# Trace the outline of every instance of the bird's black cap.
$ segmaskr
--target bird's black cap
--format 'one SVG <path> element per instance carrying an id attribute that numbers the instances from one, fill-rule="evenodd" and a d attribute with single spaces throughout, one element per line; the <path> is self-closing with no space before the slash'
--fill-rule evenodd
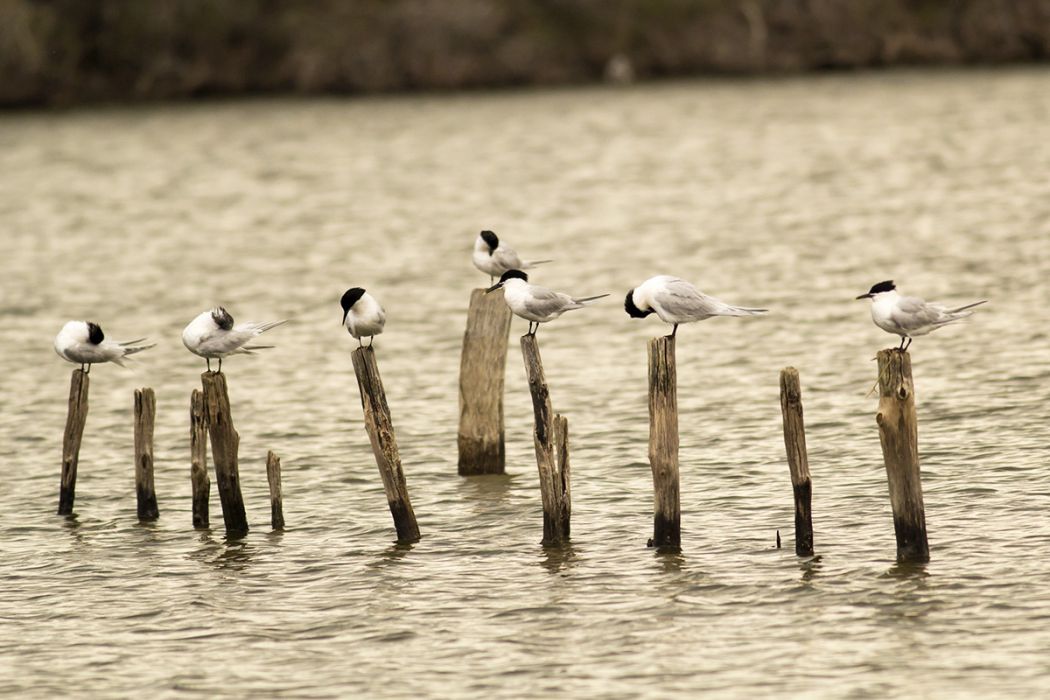
<path id="1" fill-rule="evenodd" d="M 344 312 L 343 317 L 344 321 L 349 311 L 353 306 L 365 293 L 365 289 L 357 287 L 348 289 L 342 296 L 341 301 L 341 306 Z"/>
<path id="2" fill-rule="evenodd" d="M 499 240 L 496 234 L 490 230 L 484 230 L 480 232 L 481 239 L 482 238 L 490 248 L 490 252 L 496 249 L 499 244 Z"/>
<path id="3" fill-rule="evenodd" d="M 232 330 L 234 323 L 234 319 L 224 307 L 218 307 L 212 310 L 211 316 L 219 329 L 226 330 Z"/>
<path id="4" fill-rule="evenodd" d="M 896 290 L 895 283 L 891 280 L 886 280 L 873 285 L 869 291 L 869 294 L 874 294 Z"/>
<path id="5" fill-rule="evenodd" d="M 87 322 L 88 332 L 88 338 L 90 343 L 97 345 L 101 343 L 104 340 L 105 336 L 99 324 L 92 322 Z"/>
<path id="6" fill-rule="evenodd" d="M 637 307 L 633 301 L 633 296 L 634 288 L 628 291 L 625 300 L 624 307 L 627 314 L 633 318 L 644 318 L 654 312 L 650 309 L 643 311 Z"/>
<path id="7" fill-rule="evenodd" d="M 505 272 L 500 278 L 500 282 L 501 284 L 511 279 L 521 279 L 527 282 L 528 280 L 528 276 L 525 272 L 514 269 Z"/>

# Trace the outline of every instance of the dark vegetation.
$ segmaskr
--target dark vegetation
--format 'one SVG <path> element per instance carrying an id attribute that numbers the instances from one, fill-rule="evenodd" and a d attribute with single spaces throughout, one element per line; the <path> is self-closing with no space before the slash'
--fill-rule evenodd
<path id="1" fill-rule="evenodd" d="M 1050 0 L 562 0 L 0 0 L 0 105 L 64 104 L 98 100 L 172 98 L 197 95 L 273 92 L 296 93 L 344 93 L 574 83 L 602 79 L 615 56 L 639 78 L 682 75 L 775 73 L 897 65 L 974 64 L 1041 61 L 1050 56 Z"/>

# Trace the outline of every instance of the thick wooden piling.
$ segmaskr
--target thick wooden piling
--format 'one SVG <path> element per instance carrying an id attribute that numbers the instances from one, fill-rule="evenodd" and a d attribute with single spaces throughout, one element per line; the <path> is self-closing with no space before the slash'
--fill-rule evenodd
<path id="1" fill-rule="evenodd" d="M 421 537 L 409 496 L 391 418 L 373 348 L 368 346 L 358 348 L 351 354 L 358 383 L 366 427 L 384 486 L 389 506 L 394 522 L 399 542 L 415 542 Z"/>
<path id="2" fill-rule="evenodd" d="M 207 469 L 207 451 L 208 429 L 203 395 L 201 391 L 194 389 L 191 396 L 190 424 L 191 468 L 192 504 L 192 520 L 194 528 L 209 528 L 210 481 Z"/>
<path id="3" fill-rule="evenodd" d="M 917 423 L 910 355 L 895 348 L 878 351 L 878 362 L 880 397 L 876 419 L 886 468 L 897 543 L 897 561 L 902 562 L 927 562 L 929 557 L 917 441 Z"/>
<path id="4" fill-rule="evenodd" d="M 465 476 L 487 474 L 503 474 L 505 469 L 504 410 L 503 404 L 505 369 L 509 334 L 512 314 L 503 299 L 502 289 L 487 295 L 485 289 L 474 289 L 471 295 L 461 357 L 459 392 L 460 417 L 458 437 L 458 474 Z"/>
<path id="5" fill-rule="evenodd" d="M 654 547 L 668 549 L 679 549 L 681 545 L 680 483 L 678 450 L 679 444 L 676 379 L 675 338 L 669 335 L 649 339 L 648 348 L 650 436 L 649 445 L 649 457 L 654 483 L 654 534 L 651 542 Z"/>
<path id="6" fill-rule="evenodd" d="M 567 419 L 559 414 L 553 414 L 537 341 L 534 335 L 521 336 L 521 346 L 533 404 L 535 421 L 534 436 L 534 445 L 538 468 L 544 519 L 543 545 L 553 545 L 568 542 L 570 537 L 571 505 L 570 472 Z"/>
<path id="7" fill-rule="evenodd" d="M 67 418 L 63 440 L 63 451 L 60 482 L 60 493 L 57 514 L 62 515 L 70 515 L 73 511 L 79 453 L 88 410 L 89 375 L 81 369 L 74 369 L 71 378 Z"/>
<path id="8" fill-rule="evenodd" d="M 281 468 L 280 459 L 273 451 L 268 451 L 266 467 L 271 507 L 271 524 L 273 530 L 283 530 L 285 526 L 283 512 L 283 499 L 281 485 Z"/>
<path id="9" fill-rule="evenodd" d="M 811 506 L 811 496 L 812 492 L 805 435 L 799 373 L 794 367 L 788 367 L 781 370 L 780 377 L 780 400 L 782 411 L 784 440 L 794 493 L 795 513 L 795 551 L 797 556 L 811 556 L 813 552 L 813 536 Z"/>
<path id="10" fill-rule="evenodd" d="M 238 461 L 239 436 L 234 427 L 231 414 L 226 379 L 222 372 L 206 372 L 201 375 L 206 416 L 225 527 L 228 534 L 245 534 L 249 529 L 239 482 Z"/>
<path id="11" fill-rule="evenodd" d="M 160 517 L 154 483 L 154 467 L 153 444 L 156 406 L 154 392 L 151 388 L 135 389 L 134 396 L 134 438 L 135 472 L 138 517 L 140 521 L 152 521 Z"/>

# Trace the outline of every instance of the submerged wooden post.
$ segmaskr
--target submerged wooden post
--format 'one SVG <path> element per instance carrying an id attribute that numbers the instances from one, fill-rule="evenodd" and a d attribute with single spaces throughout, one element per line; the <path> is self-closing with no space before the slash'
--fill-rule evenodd
<path id="1" fill-rule="evenodd" d="M 134 438 L 135 470 L 138 517 L 140 521 L 148 521 L 158 519 L 159 513 L 154 483 L 154 469 L 153 446 L 155 415 L 155 396 L 152 388 L 135 389 L 134 396 Z"/>
<path id="2" fill-rule="evenodd" d="M 273 530 L 283 530 L 285 526 L 283 512 L 283 499 L 281 487 L 281 470 L 280 459 L 273 451 L 268 451 L 266 466 L 270 497 L 271 509 L 271 525 Z"/>
<path id="3" fill-rule="evenodd" d="M 73 511 L 79 453 L 88 410 L 89 375 L 81 369 L 74 369 L 71 378 L 67 418 L 63 441 L 63 451 L 60 482 L 60 494 L 57 514 L 62 515 L 70 515 Z"/>
<path id="4" fill-rule="evenodd" d="M 409 497 L 391 418 L 373 348 L 369 346 L 358 348 L 351 354 L 358 383 L 366 427 L 381 476 L 398 537 L 398 542 L 413 542 L 420 539 L 420 533 Z"/>
<path id="5" fill-rule="evenodd" d="M 239 437 L 233 425 L 225 375 L 220 372 L 206 372 L 201 375 L 207 423 L 225 527 L 228 534 L 245 534 L 249 529 L 239 482 L 238 460 Z"/>
<path id="6" fill-rule="evenodd" d="M 901 562 L 925 562 L 930 560 L 926 529 L 917 440 L 917 420 L 910 357 L 908 353 L 894 348 L 878 351 L 878 362 L 880 397 L 876 419 L 886 468 L 897 543 L 897 560 Z"/>
<path id="7" fill-rule="evenodd" d="M 465 476 L 487 474 L 503 474 L 505 469 L 504 411 L 503 402 L 506 356 L 512 314 L 503 299 L 502 289 L 487 295 L 485 289 L 474 289 L 471 295 L 461 357 L 459 388 L 460 419 L 458 437 L 458 474 Z"/>
<path id="8" fill-rule="evenodd" d="M 675 339 L 669 335 L 649 339 L 648 348 L 650 436 L 649 443 L 649 457 L 654 483 L 654 533 L 651 546 L 668 549 L 679 549 L 681 544 L 680 484 L 678 451 L 679 443 L 676 382 Z"/>
<path id="9" fill-rule="evenodd" d="M 209 511 L 210 481 L 207 469 L 207 451 L 208 429 L 203 394 L 198 390 L 194 389 L 191 396 L 191 407 L 190 414 L 191 428 L 190 433 L 191 461 L 192 511 L 192 520 L 194 528 L 209 528 Z"/>
<path id="10" fill-rule="evenodd" d="M 780 377 L 780 400 L 782 409 L 784 440 L 794 493 L 795 513 L 795 551 L 797 556 L 811 556 L 813 552 L 813 536 L 811 506 L 811 484 L 805 435 L 799 373 L 794 367 L 788 367 L 781 370 Z"/>
<path id="11" fill-rule="evenodd" d="M 543 545 L 565 544 L 570 537 L 571 503 L 570 474 L 567 419 L 559 414 L 553 414 L 537 341 L 535 335 L 523 335 L 520 341 L 533 404 L 535 421 L 534 444 L 539 474 L 544 524 Z"/>

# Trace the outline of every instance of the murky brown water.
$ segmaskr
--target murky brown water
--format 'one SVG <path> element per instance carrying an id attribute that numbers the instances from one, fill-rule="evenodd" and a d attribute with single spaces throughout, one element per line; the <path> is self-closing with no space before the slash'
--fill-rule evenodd
<path id="1" fill-rule="evenodd" d="M 875 697 L 1039 696 L 1050 691 L 1050 486 L 1050 338 L 1050 76 L 1044 70 L 924 72 L 443 97 L 219 103 L 0 116 L 0 326 L 0 461 L 6 470 L 0 489 L 0 693 L 19 696 L 592 697 L 742 696 Z M 540 338 L 555 407 L 569 416 L 573 450 L 573 547 L 543 551 L 528 396 L 515 339 L 508 364 L 507 478 L 462 479 L 456 475 L 457 370 L 469 289 L 486 281 L 468 262 L 473 238 L 482 227 L 495 229 L 527 256 L 556 258 L 534 281 L 577 293 L 613 292 L 608 301 L 543 327 Z M 892 525 L 871 396 L 874 351 L 891 343 L 853 297 L 889 277 L 907 291 L 946 301 L 993 300 L 971 319 L 913 344 L 932 563 L 917 569 L 895 567 Z M 241 472 L 253 530 L 243 542 L 189 527 L 188 398 L 204 365 L 182 348 L 178 333 L 197 312 L 220 301 L 240 320 L 293 319 L 270 335 L 275 351 L 226 363 L 242 450 Z M 620 302 L 628 287 L 663 271 L 682 275 L 723 299 L 774 310 L 763 319 L 720 319 L 682 328 L 678 345 L 684 552 L 674 557 L 650 552 L 651 480 L 647 459 L 645 340 L 664 327 L 627 319 Z M 375 343 L 424 540 L 398 548 L 366 435 L 337 299 L 354 284 L 369 288 L 388 308 L 388 331 Z M 95 368 L 73 520 L 54 516 L 69 370 L 49 345 L 68 318 L 97 318 L 112 338 L 150 336 L 161 343 L 131 370 Z M 777 374 L 788 363 L 802 371 L 813 481 L 817 560 L 793 556 L 791 490 L 781 439 Z M 161 520 L 138 525 L 132 481 L 132 390 L 152 385 L 159 397 L 156 445 Z M 270 534 L 263 458 L 268 448 L 283 455 L 287 532 Z"/>

